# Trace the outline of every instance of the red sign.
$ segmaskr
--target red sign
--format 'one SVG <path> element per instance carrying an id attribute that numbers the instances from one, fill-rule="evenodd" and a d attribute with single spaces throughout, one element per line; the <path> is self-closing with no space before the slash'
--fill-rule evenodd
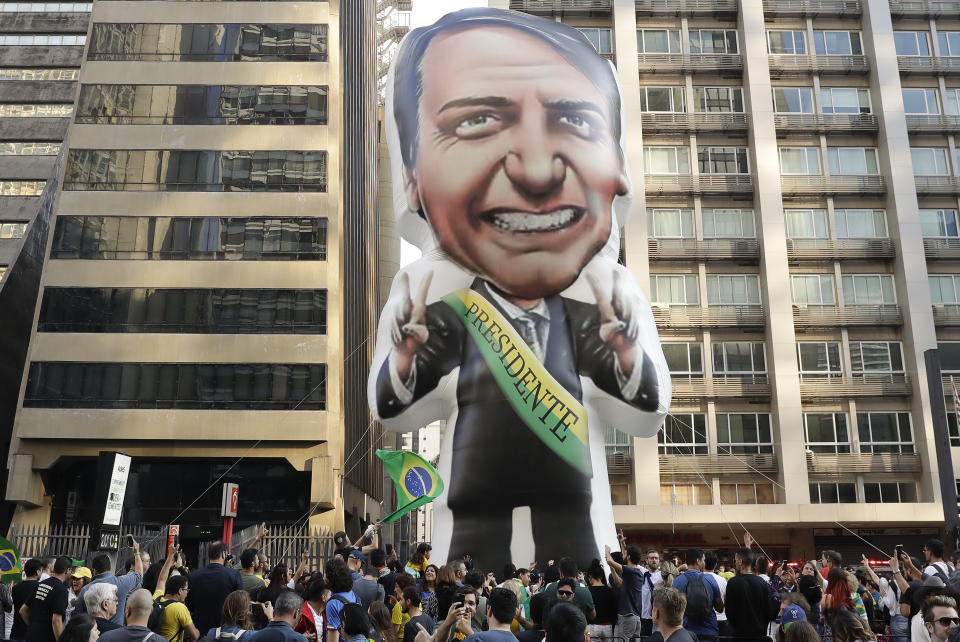
<path id="1" fill-rule="evenodd" d="M 169 535 L 174 536 L 180 535 L 179 534 L 179 525 L 170 525 L 169 528 Z"/>
<path id="2" fill-rule="evenodd" d="M 224 483 L 223 490 L 221 510 L 221 516 L 226 517 L 237 517 L 239 497 L 239 488 L 238 484 L 232 483 Z"/>

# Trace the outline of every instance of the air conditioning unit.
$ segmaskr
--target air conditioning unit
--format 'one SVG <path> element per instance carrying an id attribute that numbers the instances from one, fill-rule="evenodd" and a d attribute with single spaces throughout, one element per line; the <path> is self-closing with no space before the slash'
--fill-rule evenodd
<path id="1" fill-rule="evenodd" d="M 807 310 L 808 306 L 808 304 L 804 303 L 794 303 L 792 308 L 799 310 Z"/>

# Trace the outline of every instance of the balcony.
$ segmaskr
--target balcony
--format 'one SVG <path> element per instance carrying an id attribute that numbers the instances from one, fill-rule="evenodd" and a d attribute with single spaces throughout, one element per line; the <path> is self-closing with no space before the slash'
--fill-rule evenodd
<path id="1" fill-rule="evenodd" d="M 889 259 L 895 257 L 895 246 L 889 238 L 870 238 L 868 239 L 787 239 L 787 247 L 788 259 L 792 261 L 818 261 L 840 259 L 858 259 L 873 260 L 879 258 Z"/>
<path id="2" fill-rule="evenodd" d="M 647 196 L 657 196 L 687 194 L 716 194 L 753 193 L 752 175 L 744 174 L 703 174 L 696 177 L 692 175 L 682 174 L 675 175 L 647 174 L 645 178 L 645 189 Z"/>
<path id="3" fill-rule="evenodd" d="M 659 467 L 661 476 L 677 477 L 682 476 L 716 475 L 733 474 L 752 474 L 759 473 L 771 475 L 777 473 L 777 461 L 774 455 L 770 454 L 759 455 L 753 454 L 741 455 L 659 455 Z"/>
<path id="4" fill-rule="evenodd" d="M 924 238 L 924 245 L 925 255 L 928 260 L 951 260 L 960 259 L 960 238 Z"/>
<path id="5" fill-rule="evenodd" d="M 565 14 L 572 15 L 588 15 L 596 13 L 610 13 L 613 0 L 510 0 L 509 8 L 515 10 L 538 14 L 561 15 Z"/>
<path id="6" fill-rule="evenodd" d="M 909 74 L 913 73 L 922 74 L 947 75 L 960 74 L 960 57 L 920 56 L 898 56 L 898 62 L 899 70 L 904 74 Z"/>
<path id="7" fill-rule="evenodd" d="M 849 454 L 824 454 L 807 452 L 807 469 L 809 473 L 820 475 L 838 476 L 845 476 L 856 473 L 918 473 L 922 472 L 920 456 L 916 454 L 875 454 L 871 453 Z"/>
<path id="8" fill-rule="evenodd" d="M 907 114 L 906 119 L 908 130 L 913 133 L 929 133 L 933 134 L 950 133 L 960 133 L 960 116 L 952 115 L 911 115 Z"/>
<path id="9" fill-rule="evenodd" d="M 859 0 L 763 0 L 763 9 L 766 14 L 775 14 L 781 16 L 806 17 L 831 16 L 852 17 L 861 15 L 861 6 Z"/>
<path id="10" fill-rule="evenodd" d="M 757 305 L 719 305 L 706 307 L 681 305 L 655 304 L 653 308 L 653 312 L 656 323 L 659 329 L 680 328 L 765 326 L 765 318 L 763 306 Z"/>
<path id="11" fill-rule="evenodd" d="M 866 56 L 858 55 L 802 55 L 776 54 L 769 56 L 770 73 L 772 77 L 795 75 L 806 75 L 811 73 L 824 74 L 842 74 L 847 75 L 868 73 L 870 69 L 869 61 Z"/>
<path id="12" fill-rule="evenodd" d="M 811 133 L 855 133 L 876 132 L 878 128 L 877 117 L 872 114 L 775 114 L 775 125 L 779 135 L 807 135 Z"/>
<path id="13" fill-rule="evenodd" d="M 960 326 L 960 305 L 956 304 L 939 304 L 935 303 L 932 307 L 935 326 L 945 327 L 946 326 Z"/>
<path id="14" fill-rule="evenodd" d="M 697 400 L 705 398 L 713 399 L 718 398 L 758 398 L 769 397 L 771 393 L 771 386 L 766 376 L 729 376 L 727 377 L 716 377 L 708 379 L 700 378 L 676 378 L 672 380 L 672 399 L 677 400 Z"/>
<path id="15" fill-rule="evenodd" d="M 738 12 L 738 0 L 636 0 L 636 12 L 640 15 L 653 15 L 664 16 L 669 15 L 680 16 L 703 15 L 734 14 Z"/>
<path id="16" fill-rule="evenodd" d="M 835 195 L 854 195 L 883 194 L 886 190 L 884 177 L 877 175 L 846 175 L 834 176 L 812 175 L 785 175 L 780 177 L 782 193 L 786 198 L 795 195 L 801 196 L 820 195 L 824 196 Z"/>
<path id="17" fill-rule="evenodd" d="M 655 74 L 660 73 L 690 73 L 694 74 L 707 72 L 734 73 L 738 76 L 743 67 L 741 55 L 723 54 L 648 54 L 640 53 L 638 57 L 639 69 L 641 73 Z"/>
<path id="18" fill-rule="evenodd" d="M 633 459 L 631 455 L 626 453 L 615 453 L 613 454 L 608 454 L 606 458 L 607 462 L 607 471 L 608 475 L 631 475 L 633 472 Z"/>
<path id="19" fill-rule="evenodd" d="M 665 260 L 687 260 L 691 261 L 704 260 L 743 260 L 756 259 L 760 256 L 757 239 L 648 239 L 648 255 L 650 259 Z"/>
<path id="20" fill-rule="evenodd" d="M 749 115 L 744 113 L 643 113 L 642 118 L 642 132 L 647 133 L 725 131 L 736 132 L 744 132 L 748 129 Z"/>
<path id="21" fill-rule="evenodd" d="M 896 327 L 902 325 L 903 321 L 899 305 L 850 305 L 841 307 L 798 304 L 793 304 L 794 325 L 798 328 L 830 328 L 839 327 L 875 326 Z"/>
<path id="22" fill-rule="evenodd" d="M 960 194 L 960 177 L 952 176 L 914 176 L 917 195 L 953 195 Z"/>
<path id="23" fill-rule="evenodd" d="M 881 377 L 852 376 L 848 377 L 816 377 L 802 376 L 800 384 L 801 400 L 836 400 L 848 398 L 867 397 L 903 397 L 912 395 L 912 391 L 909 379 L 906 375 L 886 375 Z"/>
<path id="24" fill-rule="evenodd" d="M 911 17 L 928 18 L 960 13 L 960 1 L 956 0 L 891 0 L 889 4 L 891 13 L 894 18 L 907 17 Z"/>

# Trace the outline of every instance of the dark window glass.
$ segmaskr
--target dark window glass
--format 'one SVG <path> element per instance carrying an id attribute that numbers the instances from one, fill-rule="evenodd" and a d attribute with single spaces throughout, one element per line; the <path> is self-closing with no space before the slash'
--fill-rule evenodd
<path id="1" fill-rule="evenodd" d="M 128 364 L 33 362 L 30 366 L 24 407 L 95 408 L 294 410 L 325 410 L 325 364 L 208 364 L 186 363 L 160 364 Z"/>
<path id="2" fill-rule="evenodd" d="M 327 25 L 233 24 L 195 24 L 94 23 L 88 51 L 88 59 L 93 60 L 213 61 L 327 61 Z"/>

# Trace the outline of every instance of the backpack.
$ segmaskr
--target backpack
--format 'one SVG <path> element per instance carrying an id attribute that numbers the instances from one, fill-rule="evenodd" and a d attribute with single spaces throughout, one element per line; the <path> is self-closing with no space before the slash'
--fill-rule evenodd
<path id="1" fill-rule="evenodd" d="M 941 564 L 949 570 L 949 566 L 944 562 L 940 562 L 931 564 L 935 571 L 935 575 L 943 581 L 945 586 L 949 584 L 951 579 L 948 574 L 941 569 L 939 565 Z"/>
<path id="2" fill-rule="evenodd" d="M 366 637 L 369 641 L 376 640 L 379 635 L 378 625 L 373 619 L 371 615 L 365 611 L 367 629 Z M 353 603 L 360 605 L 359 599 L 357 602 L 351 602 L 341 595 L 338 594 L 331 597 L 345 605 Z"/>
<path id="3" fill-rule="evenodd" d="M 171 604 L 176 602 L 176 600 L 163 600 L 161 596 L 154 600 L 152 610 L 148 619 L 147 628 L 156 633 L 161 625 L 165 608 Z"/>
<path id="4" fill-rule="evenodd" d="M 686 614 L 690 624 L 701 625 L 708 623 L 713 612 L 713 604 L 712 593 L 706 584 L 701 573 L 695 574 L 686 574 L 687 582 L 682 592 L 685 593 L 687 599 Z"/>
<path id="5" fill-rule="evenodd" d="M 201 637 L 197 642 L 215 642 L 225 640 L 240 640 L 247 631 L 242 631 L 238 633 L 223 632 L 219 626 L 216 630 L 214 638 L 207 635 Z"/>

